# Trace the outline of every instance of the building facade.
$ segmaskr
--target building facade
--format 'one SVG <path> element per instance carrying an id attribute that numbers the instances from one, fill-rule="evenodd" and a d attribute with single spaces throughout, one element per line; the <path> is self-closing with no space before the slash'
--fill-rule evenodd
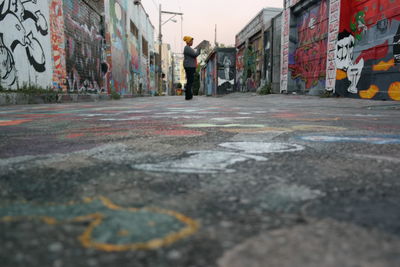
<path id="1" fill-rule="evenodd" d="M 322 0 L 316 1 L 304 0 L 300 1 L 286 0 L 282 23 L 281 92 L 295 93 L 321 94 L 325 90 L 341 96 L 356 98 L 400 100 L 400 0 L 369 0 L 361 1 L 339 0 Z"/>
<path id="2" fill-rule="evenodd" d="M 266 77 L 265 55 L 266 43 L 265 37 L 271 37 L 272 37 L 272 32 L 270 29 L 272 25 L 271 20 L 283 10 L 279 8 L 265 8 L 254 17 L 235 37 L 235 45 L 237 49 L 236 62 L 236 85 L 238 91 L 255 91 L 263 84 Z M 265 31 L 269 31 L 269 33 L 265 36 Z M 273 55 L 272 54 L 267 56 L 269 57 Z"/>
<path id="3" fill-rule="evenodd" d="M 133 1 L 121 0 L 88 1 L 82 0 L 41 0 L 33 1 L 11 0 L 2 0 L 0 6 L 0 85 L 5 88 L 14 89 L 20 88 L 25 84 L 34 85 L 39 87 L 57 89 L 66 92 L 91 93 L 109 93 L 113 91 L 121 95 L 149 94 L 156 89 L 155 79 L 156 75 L 154 44 L 154 27 L 151 23 L 147 14 L 141 5 L 135 5 Z"/>
<path id="4" fill-rule="evenodd" d="M 236 63 L 236 48 L 215 48 L 208 57 L 205 62 L 205 64 L 202 68 L 200 72 L 200 90 L 201 94 L 209 95 L 210 96 L 221 95 L 229 93 L 235 91 Z"/>

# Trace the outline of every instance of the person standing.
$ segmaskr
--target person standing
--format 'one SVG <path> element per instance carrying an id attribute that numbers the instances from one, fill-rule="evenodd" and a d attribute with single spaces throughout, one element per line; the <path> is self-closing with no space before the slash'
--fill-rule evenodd
<path id="1" fill-rule="evenodd" d="M 193 37 L 187 36 L 186 35 L 183 39 L 186 43 L 186 45 L 183 52 L 184 56 L 184 60 L 183 65 L 185 70 L 186 76 L 187 81 L 185 91 L 185 100 L 189 100 L 193 98 L 193 93 L 192 88 L 194 80 L 194 76 L 196 69 L 197 65 L 197 61 L 196 59 L 199 54 L 200 56 L 200 48 L 196 51 L 190 47 L 193 45 Z"/>

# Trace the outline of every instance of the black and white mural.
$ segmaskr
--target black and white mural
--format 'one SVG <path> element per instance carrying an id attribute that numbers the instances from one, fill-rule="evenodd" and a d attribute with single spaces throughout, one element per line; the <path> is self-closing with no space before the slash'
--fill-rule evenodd
<path id="1" fill-rule="evenodd" d="M 50 34 L 49 23 L 49 6 L 47 0 L 0 0 L 0 80 L 2 87 L 16 89 L 24 84 L 34 84 L 43 87 L 50 86 L 52 78 Z"/>
<path id="2" fill-rule="evenodd" d="M 218 87 L 217 91 L 218 94 L 231 92 L 233 90 L 235 82 L 236 50 L 228 48 L 224 49 L 222 48 L 217 51 L 218 59 Z"/>

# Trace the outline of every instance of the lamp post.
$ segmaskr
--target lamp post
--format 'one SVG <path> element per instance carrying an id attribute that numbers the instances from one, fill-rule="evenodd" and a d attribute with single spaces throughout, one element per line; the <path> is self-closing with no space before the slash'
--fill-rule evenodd
<path id="1" fill-rule="evenodd" d="M 158 35 L 159 43 L 159 53 L 160 57 L 159 64 L 159 93 L 161 93 L 162 89 L 162 25 L 163 25 L 174 18 L 174 17 L 178 15 L 182 16 L 183 14 L 184 13 L 165 11 L 163 11 L 160 3 L 159 8 L 159 37 Z M 174 15 L 171 17 L 163 23 L 162 22 L 162 14 L 167 14 Z"/>

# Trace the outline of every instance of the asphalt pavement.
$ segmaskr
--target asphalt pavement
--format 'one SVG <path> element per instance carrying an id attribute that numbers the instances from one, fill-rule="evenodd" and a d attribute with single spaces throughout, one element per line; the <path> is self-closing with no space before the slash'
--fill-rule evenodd
<path id="1" fill-rule="evenodd" d="M 342 98 L 326 98 L 296 95 L 259 95 L 248 93 L 235 93 L 221 97 L 196 96 L 189 102 L 182 96 L 144 97 L 121 100 L 63 104 L 19 105 L 0 107 L 0 266 L 61 267 L 99 266 L 200 267 L 314 267 L 363 267 L 400 266 L 400 103 Z"/>

